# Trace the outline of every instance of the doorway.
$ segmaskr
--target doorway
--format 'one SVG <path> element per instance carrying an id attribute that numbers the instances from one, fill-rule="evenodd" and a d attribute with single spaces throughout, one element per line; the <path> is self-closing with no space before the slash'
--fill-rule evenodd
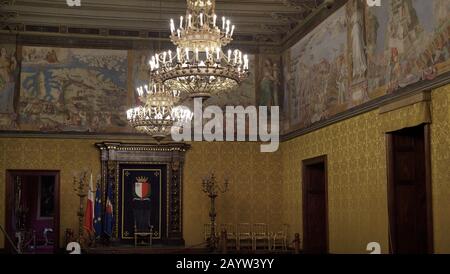
<path id="1" fill-rule="evenodd" d="M 429 125 L 421 125 L 416 127 L 408 128 L 389 133 L 387 136 L 388 146 L 388 187 L 390 247 L 391 253 L 398 254 L 416 254 L 433 253 L 431 195 L 430 151 L 429 144 Z"/>
<path id="2" fill-rule="evenodd" d="M 6 231 L 9 236 L 10 240 L 5 236 L 5 242 L 7 247 L 10 252 L 30 253 L 38 253 L 42 254 L 49 253 L 55 253 L 59 246 L 59 171 L 34 171 L 8 170 L 6 176 Z"/>
<path id="3" fill-rule="evenodd" d="M 304 236 L 303 240 L 305 253 L 328 253 L 328 219 L 327 196 L 327 157 L 325 156 L 315 158 L 306 160 L 303 161 L 303 230 Z"/>

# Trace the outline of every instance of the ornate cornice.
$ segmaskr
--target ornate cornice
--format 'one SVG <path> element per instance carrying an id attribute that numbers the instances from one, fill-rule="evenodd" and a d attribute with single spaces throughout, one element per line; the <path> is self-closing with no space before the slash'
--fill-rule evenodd
<path id="1" fill-rule="evenodd" d="M 102 151 L 108 150 L 111 151 L 127 151 L 140 152 L 144 151 L 146 152 L 150 151 L 155 152 L 171 152 L 176 151 L 185 152 L 190 149 L 190 145 L 183 143 L 171 143 L 151 144 L 133 143 L 111 142 L 103 142 L 101 143 L 97 143 L 95 144 L 98 149 Z"/>

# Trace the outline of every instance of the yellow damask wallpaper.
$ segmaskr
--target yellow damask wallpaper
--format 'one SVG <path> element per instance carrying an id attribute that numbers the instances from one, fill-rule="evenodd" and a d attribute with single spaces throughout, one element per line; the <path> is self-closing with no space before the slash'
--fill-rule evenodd
<path id="1" fill-rule="evenodd" d="M 301 191 L 302 175 L 301 169 L 303 160 L 326 154 L 328 158 L 329 247 L 331 253 L 366 253 L 366 244 L 375 241 L 381 244 L 383 253 L 388 252 L 388 222 L 386 156 L 386 145 L 382 122 L 388 114 L 384 114 L 381 120 L 378 110 L 369 112 L 291 140 L 282 144 L 282 152 L 284 212 L 283 221 L 292 224 L 291 237 L 294 232 L 302 233 L 302 195 Z M 450 85 L 432 92 L 432 100 L 431 104 L 432 116 L 431 133 L 434 237 L 435 253 L 450 253 L 450 216 L 448 212 L 450 205 L 450 137 L 450 113 L 449 109 L 450 95 Z"/>
<path id="2" fill-rule="evenodd" d="M 434 237 L 434 248 L 436 253 L 450 253 L 450 163 L 450 85 L 446 86 L 432 92 L 432 121 L 431 128 L 432 180 L 432 194 Z"/>
<path id="3" fill-rule="evenodd" d="M 184 210 L 184 234 L 187 245 L 195 245 L 203 242 L 203 224 L 208 222 L 209 202 L 207 197 L 202 191 L 201 186 L 202 178 L 207 175 L 209 171 L 215 171 L 220 180 L 228 176 L 231 190 L 217 199 L 218 223 L 257 222 L 263 222 L 276 226 L 281 220 L 281 179 L 278 174 L 282 164 L 275 159 L 279 157 L 280 153 L 268 154 L 259 152 L 259 144 L 242 142 L 236 143 L 203 143 L 192 143 L 192 148 L 187 154 L 184 176 L 183 194 Z M 65 228 L 71 228 L 77 231 L 78 226 L 76 212 L 79 205 L 78 197 L 72 192 L 72 177 L 74 171 L 80 171 L 87 168 L 92 168 L 94 174 L 98 174 L 100 169 L 99 152 L 93 144 L 102 140 L 23 138 L 0 138 L 0 205 L 0 223 L 4 225 L 5 217 L 5 173 L 7 169 L 61 170 L 61 210 L 60 238 L 62 244 Z M 0 248 L 4 246 L 4 239 L 3 234 L 0 238 Z"/>
<path id="4" fill-rule="evenodd" d="M 284 208 L 285 210 L 284 221 L 292 225 L 292 233 L 299 232 L 302 236 L 302 197 L 301 193 L 302 170 L 302 160 L 322 155 L 328 156 L 329 252 L 334 253 L 364 253 L 367 243 L 375 241 L 381 244 L 383 253 L 387 251 L 388 246 L 387 235 L 387 201 L 385 148 L 383 135 L 379 132 L 378 111 L 373 111 L 297 138 L 282 144 L 282 152 Z"/>
<path id="5" fill-rule="evenodd" d="M 235 223 L 243 222 L 256 223 L 263 222 L 269 224 L 270 230 L 279 229 L 282 216 L 282 194 L 281 189 L 282 183 L 280 175 L 281 166 L 280 157 L 280 152 L 274 153 L 261 153 L 259 143 L 244 143 L 240 142 L 230 143 L 195 143 L 187 156 L 185 168 L 183 196 L 184 200 L 184 230 L 186 245 L 194 245 L 203 242 L 202 226 L 209 221 L 208 215 L 210 204 L 206 195 L 201 190 L 201 180 L 210 171 L 217 171 L 217 175 L 220 181 L 227 177 L 230 181 L 230 189 L 227 193 L 220 195 L 217 201 L 218 223 Z"/>

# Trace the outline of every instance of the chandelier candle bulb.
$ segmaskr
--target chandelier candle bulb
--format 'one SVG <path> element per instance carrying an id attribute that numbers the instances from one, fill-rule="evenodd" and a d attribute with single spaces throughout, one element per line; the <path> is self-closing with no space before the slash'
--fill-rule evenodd
<path id="1" fill-rule="evenodd" d="M 189 62 L 189 58 L 190 60 L 189 55 L 189 48 L 186 48 L 185 50 L 186 58 L 186 62 Z"/>
<path id="2" fill-rule="evenodd" d="M 163 64 L 165 65 L 166 64 L 167 52 L 164 52 L 163 55 Z"/>
<path id="3" fill-rule="evenodd" d="M 170 23 L 171 33 L 173 34 L 175 31 L 175 27 L 173 19 L 170 19 Z"/>
<path id="4" fill-rule="evenodd" d="M 199 18 L 200 16 L 200 26 L 203 26 L 203 13 L 200 13 Z"/>
<path id="5" fill-rule="evenodd" d="M 188 27 L 191 28 L 192 26 L 192 16 L 190 13 L 188 16 Z"/>
<path id="6" fill-rule="evenodd" d="M 197 47 L 195 50 L 195 61 L 198 62 L 199 60 L 199 51 Z"/>
<path id="7" fill-rule="evenodd" d="M 230 39 L 232 37 L 235 29 L 235 25 L 232 25 L 230 36 Z"/>
<path id="8" fill-rule="evenodd" d="M 224 17 L 222 17 L 222 30 L 226 30 L 225 29 L 226 18 Z"/>
<path id="9" fill-rule="evenodd" d="M 168 51 L 169 57 L 169 62 L 172 63 L 172 54 L 171 50 Z"/>
<path id="10" fill-rule="evenodd" d="M 181 57 L 180 48 L 177 47 L 177 58 L 179 63 L 181 63 Z"/>
<path id="11" fill-rule="evenodd" d="M 216 49 L 216 58 L 218 63 L 220 63 L 220 49 L 218 46 Z"/>
<path id="12" fill-rule="evenodd" d="M 181 32 L 179 28 L 177 31 L 177 34 L 178 38 L 181 38 Z"/>
<path id="13" fill-rule="evenodd" d="M 213 14 L 213 23 L 214 29 L 216 27 L 217 15 L 215 14 Z"/>
<path id="14" fill-rule="evenodd" d="M 183 29 L 183 16 L 180 16 L 180 29 Z"/>

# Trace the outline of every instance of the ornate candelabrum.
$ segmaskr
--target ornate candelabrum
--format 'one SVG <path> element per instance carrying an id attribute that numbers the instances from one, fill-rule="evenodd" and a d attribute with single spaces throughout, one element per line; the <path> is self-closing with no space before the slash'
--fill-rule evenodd
<path id="1" fill-rule="evenodd" d="M 83 171 L 80 175 L 74 175 L 73 178 L 73 189 L 76 195 L 79 197 L 80 201 L 79 209 L 77 213 L 79 224 L 79 230 L 78 241 L 80 244 L 83 236 L 84 229 L 83 231 L 84 209 L 84 199 L 87 195 L 89 184 L 88 180 L 87 171 Z"/>
<path id="2" fill-rule="evenodd" d="M 202 184 L 203 188 L 203 192 L 207 194 L 210 199 L 211 205 L 209 214 L 211 226 L 210 237 L 209 242 L 209 246 L 212 250 L 216 249 L 217 245 L 216 228 L 216 219 L 215 200 L 218 196 L 219 193 L 225 193 L 228 189 L 229 184 L 227 178 L 222 186 L 220 186 L 216 179 L 214 173 L 211 173 L 210 175 L 204 178 Z"/>

